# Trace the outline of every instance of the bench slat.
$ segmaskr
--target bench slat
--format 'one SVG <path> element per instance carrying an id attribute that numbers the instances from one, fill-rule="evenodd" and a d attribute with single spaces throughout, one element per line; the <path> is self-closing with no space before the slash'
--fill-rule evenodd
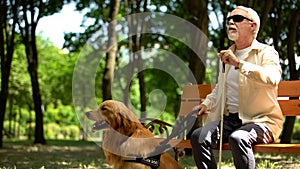
<path id="1" fill-rule="evenodd" d="M 278 153 L 287 153 L 300 154 L 300 144 L 281 144 L 277 143 L 279 144 L 263 144 L 255 145 L 253 148 L 255 152 L 261 152 Z"/>
<path id="2" fill-rule="evenodd" d="M 283 144 L 275 143 L 273 144 L 260 144 L 253 146 L 253 150 L 256 152 L 260 152 L 277 153 L 287 153 L 300 154 L 300 144 Z M 172 143 L 178 143 L 178 144 L 174 146 L 177 148 L 192 148 L 190 142 L 190 140 L 182 140 L 179 142 L 180 141 L 175 141 Z M 227 143 L 222 145 L 222 150 L 230 150 L 229 144 Z M 218 149 L 219 148 L 215 149 L 218 150 Z"/>
<path id="3" fill-rule="evenodd" d="M 191 100 L 195 99 L 196 100 L 200 98 L 204 98 L 211 92 L 215 85 L 213 84 L 203 84 L 199 85 L 188 85 L 184 86 L 183 91 L 183 95 L 182 93 L 181 99 L 183 100 L 188 99 L 186 100 Z"/>
<path id="4" fill-rule="evenodd" d="M 278 100 L 279 103 L 283 114 L 285 116 L 300 116 L 300 100 Z"/>
<path id="5" fill-rule="evenodd" d="M 278 96 L 281 97 L 299 97 L 300 95 L 300 80 L 294 80 L 292 81 L 282 81 L 279 83 L 278 90 Z"/>
<path id="6" fill-rule="evenodd" d="M 300 100 L 278 100 L 280 106 L 283 114 L 285 116 L 300 116 Z M 194 99 L 196 100 L 183 100 L 181 101 L 180 112 L 179 114 L 181 115 L 185 115 L 193 110 L 192 109 L 192 108 L 200 103 L 200 102 L 199 98 L 198 100 Z"/>
<path id="7" fill-rule="evenodd" d="M 179 114 L 180 116 L 184 116 L 191 112 L 193 107 L 197 105 L 199 105 L 200 101 L 199 99 L 199 101 L 187 102 L 181 102 L 180 108 L 180 112 Z"/>
<path id="8" fill-rule="evenodd" d="M 194 99 L 205 98 L 207 94 L 209 94 L 211 91 L 215 86 L 215 84 L 204 84 L 196 85 L 192 84 L 194 85 L 188 85 L 184 86 L 183 90 L 182 99 Z M 300 80 L 296 80 L 292 81 L 281 81 L 278 86 L 278 96 L 281 97 L 299 97 L 300 95 Z"/>
<path id="9" fill-rule="evenodd" d="M 278 100 L 280 106 L 284 116 L 300 116 L 300 102 L 299 98 L 300 94 L 300 80 L 296 80 L 294 81 L 280 81 L 278 88 L 278 97 L 293 97 L 299 99 L 293 100 Z M 180 111 L 179 115 L 185 115 L 190 112 L 193 107 L 201 102 L 201 100 L 205 98 L 207 94 L 211 93 L 211 92 L 215 85 L 213 84 L 202 84 L 198 85 L 188 85 L 184 87 L 182 96 L 181 101 Z M 300 144 L 261 144 L 253 146 L 254 152 L 260 152 L 281 153 L 293 153 L 300 154 Z M 173 140 L 171 144 L 178 148 L 192 148 L 189 140 Z M 225 150 L 229 150 L 229 144 L 224 144 L 221 148 Z"/>

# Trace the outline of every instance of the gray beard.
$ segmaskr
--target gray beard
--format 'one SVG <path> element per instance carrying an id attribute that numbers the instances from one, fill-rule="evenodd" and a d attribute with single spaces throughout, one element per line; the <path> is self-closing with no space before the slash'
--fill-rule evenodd
<path id="1" fill-rule="evenodd" d="M 228 36 L 229 40 L 234 41 L 236 41 L 237 40 L 239 36 L 238 33 L 232 33 L 228 32 Z"/>

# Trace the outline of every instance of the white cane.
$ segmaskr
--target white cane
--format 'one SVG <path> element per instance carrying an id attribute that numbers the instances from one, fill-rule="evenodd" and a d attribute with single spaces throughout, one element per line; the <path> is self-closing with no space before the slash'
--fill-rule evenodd
<path id="1" fill-rule="evenodd" d="M 224 119 L 223 114 L 224 116 L 225 102 L 225 82 L 224 82 L 225 78 L 225 64 L 223 61 L 222 66 L 223 66 L 222 69 L 223 69 L 222 72 L 224 77 L 223 78 L 223 82 L 220 84 L 224 83 L 222 86 L 221 85 L 222 89 L 222 93 L 221 104 L 221 109 L 220 126 L 220 139 L 219 143 L 220 141 L 219 150 L 219 163 L 218 168 L 221 169 L 222 165 L 221 162 L 222 164 L 222 150 L 223 134 L 223 123 Z"/>

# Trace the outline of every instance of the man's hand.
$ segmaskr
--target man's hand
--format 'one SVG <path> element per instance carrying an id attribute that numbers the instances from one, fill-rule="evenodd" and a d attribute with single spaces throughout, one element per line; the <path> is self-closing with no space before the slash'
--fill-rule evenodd
<path id="1" fill-rule="evenodd" d="M 207 111 L 207 106 L 203 104 L 199 104 L 201 105 L 198 105 L 194 107 L 193 106 L 193 110 L 199 110 L 199 113 L 198 111 L 197 116 L 200 116 Z"/>
<path id="2" fill-rule="evenodd" d="M 221 50 L 218 54 L 218 56 L 223 63 L 232 65 L 237 68 L 239 67 L 239 63 L 240 63 L 239 59 L 234 55 L 233 51 L 229 49 L 230 50 Z"/>

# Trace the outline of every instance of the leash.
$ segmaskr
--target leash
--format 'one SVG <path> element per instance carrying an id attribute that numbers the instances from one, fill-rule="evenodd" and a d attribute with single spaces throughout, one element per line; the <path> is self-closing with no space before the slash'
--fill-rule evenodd
<path id="1" fill-rule="evenodd" d="M 194 121 L 197 119 L 194 117 L 193 116 L 198 113 L 199 110 L 194 110 L 184 117 L 177 121 L 176 122 L 173 128 L 171 133 L 166 139 L 162 141 L 148 157 L 142 158 L 141 157 L 137 158 L 132 158 L 124 160 L 124 161 L 141 163 L 147 165 L 151 167 L 151 169 L 157 169 L 160 165 L 160 159 L 162 152 L 172 147 L 169 143 L 170 140 L 178 136 L 183 132 L 188 129 L 189 129 L 194 125 Z"/>
<path id="2" fill-rule="evenodd" d="M 142 161 L 147 161 L 149 162 L 150 161 L 145 159 L 153 159 L 152 157 L 157 156 L 154 154 L 159 154 L 159 158 L 161 154 L 161 153 L 168 149 L 172 147 L 169 143 L 170 140 L 178 136 L 182 133 L 188 129 L 192 128 L 196 119 L 194 116 L 195 115 L 200 111 L 198 110 L 193 110 L 185 116 L 179 120 L 177 120 L 173 128 L 171 133 L 166 139 L 161 142 L 160 141 L 160 145 L 156 147 L 155 151 L 152 154 L 151 152 L 152 156 L 145 158 L 138 158 L 134 161 L 139 162 L 141 162 L 138 160 L 142 159 Z M 222 99 L 222 112 L 220 122 L 220 136 L 219 163 L 219 169 L 221 169 L 222 155 L 222 150 L 223 132 L 223 126 L 224 116 L 223 118 L 224 110 L 224 105 L 225 101 L 226 100 Z M 151 168 L 156 167 L 156 165 L 158 162 L 158 164 L 157 168 L 159 165 L 159 161 L 157 162 L 157 160 L 152 160 L 153 163 L 142 163 L 151 166 Z M 225 88 L 224 85 L 222 89 L 223 95 L 222 97 L 225 97 L 224 92 L 225 92 Z M 223 70 L 223 74 L 225 69 L 225 67 Z"/>
<path id="3" fill-rule="evenodd" d="M 199 110 L 193 110 L 185 116 L 176 122 L 173 128 L 171 133 L 164 141 L 160 142 L 160 149 L 161 147 L 165 150 L 169 148 L 171 148 L 171 146 L 168 142 L 172 139 L 178 136 L 182 133 L 188 129 L 192 128 L 196 119 L 196 118 L 193 116 L 197 114 Z"/>

